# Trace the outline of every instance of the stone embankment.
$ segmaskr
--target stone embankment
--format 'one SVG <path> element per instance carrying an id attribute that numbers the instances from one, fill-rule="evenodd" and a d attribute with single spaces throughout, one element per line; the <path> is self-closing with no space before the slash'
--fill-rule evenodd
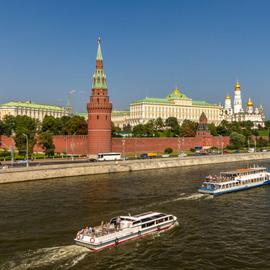
<path id="1" fill-rule="evenodd" d="M 224 163 L 270 159 L 270 152 L 259 153 L 231 154 L 215 156 L 202 156 L 178 158 L 166 158 L 142 160 L 133 160 L 109 162 L 86 163 L 82 164 L 63 164 L 24 168 L 18 168 L 4 169 L 0 171 L 0 183 L 7 183 L 27 181 L 75 176 L 90 175 L 111 173 L 136 171 L 143 170 L 158 169 L 178 167 L 202 165 Z"/>

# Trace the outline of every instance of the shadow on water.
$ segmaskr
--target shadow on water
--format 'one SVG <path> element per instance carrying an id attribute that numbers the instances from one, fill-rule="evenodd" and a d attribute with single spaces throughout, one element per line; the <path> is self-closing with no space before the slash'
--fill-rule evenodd
<path id="1" fill-rule="evenodd" d="M 232 169 L 247 165 L 246 163 L 169 169 L 105 175 L 77 177 L 3 185 L 0 190 L 1 203 L 0 208 L 0 269 L 43 269 L 205 269 L 267 269 L 270 262 L 270 233 L 269 226 L 270 218 L 269 207 L 270 187 L 264 187 L 242 192 L 230 194 L 214 198 L 210 196 L 197 193 L 198 188 L 203 178 L 210 173 L 216 174 L 223 170 Z M 149 210 L 171 213 L 178 217 L 180 226 L 171 231 L 162 234 L 144 238 L 134 241 L 97 253 L 90 253 L 87 249 L 73 245 L 73 238 L 79 229 L 86 226 L 98 224 L 120 214 L 135 214 Z M 260 162 L 260 164 L 270 167 L 270 162 Z"/>

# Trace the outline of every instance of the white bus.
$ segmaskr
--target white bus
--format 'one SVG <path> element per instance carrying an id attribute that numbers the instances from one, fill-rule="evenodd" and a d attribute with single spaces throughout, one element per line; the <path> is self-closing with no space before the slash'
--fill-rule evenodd
<path id="1" fill-rule="evenodd" d="M 97 156 L 97 160 L 100 161 L 108 161 L 117 160 L 121 160 L 121 155 L 120 153 L 116 153 L 112 152 L 113 153 L 98 153 Z"/>

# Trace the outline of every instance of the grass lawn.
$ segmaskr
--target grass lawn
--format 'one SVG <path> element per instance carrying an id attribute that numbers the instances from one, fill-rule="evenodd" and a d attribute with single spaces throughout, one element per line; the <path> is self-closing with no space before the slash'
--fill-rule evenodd
<path id="1" fill-rule="evenodd" d="M 261 135 L 262 137 L 265 136 L 269 136 L 269 134 L 268 130 L 259 130 L 258 132 L 260 137 Z"/>

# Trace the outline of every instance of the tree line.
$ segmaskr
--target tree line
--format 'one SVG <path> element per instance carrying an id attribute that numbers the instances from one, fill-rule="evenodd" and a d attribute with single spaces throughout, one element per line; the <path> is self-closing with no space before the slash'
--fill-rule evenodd
<path id="1" fill-rule="evenodd" d="M 77 115 L 71 116 L 64 116 L 60 118 L 56 118 L 52 116 L 45 116 L 42 122 L 38 120 L 24 115 L 14 116 L 6 115 L 3 120 L 0 120 L 0 135 L 13 136 L 19 155 L 26 155 L 27 141 L 28 139 L 28 144 L 29 154 L 30 156 L 33 152 L 34 145 L 38 143 L 44 150 L 45 154 L 49 156 L 55 155 L 54 154 L 55 147 L 53 143 L 53 135 L 87 135 L 87 123 L 84 117 L 78 116 Z"/>
<path id="2" fill-rule="evenodd" d="M 181 126 L 175 117 L 169 117 L 164 121 L 160 117 L 154 120 L 150 120 L 144 124 L 139 124 L 133 127 L 133 128 L 129 125 L 125 125 L 122 129 L 118 127 L 113 126 L 113 136 L 117 137 L 122 136 L 123 133 L 127 133 L 132 136 L 137 137 L 192 137 L 196 136 L 197 129 L 198 127 L 198 123 L 190 120 L 184 120 Z M 229 136 L 231 143 L 229 148 L 234 149 L 240 149 L 244 147 L 250 146 L 254 146 L 255 140 L 258 147 L 268 146 L 270 141 L 269 137 L 270 121 L 265 121 L 265 128 L 260 127 L 257 129 L 254 128 L 254 124 L 250 121 L 238 122 L 230 122 L 223 120 L 217 127 L 214 123 L 209 123 L 208 126 L 209 132 L 214 136 Z M 264 131 L 262 130 L 267 131 L 268 139 L 262 138 L 260 135 L 260 131 Z"/>
<path id="3" fill-rule="evenodd" d="M 88 131 L 86 118 L 77 115 L 71 116 L 64 116 L 60 118 L 56 118 L 52 116 L 45 116 L 42 122 L 27 116 L 11 116 L 7 115 L 0 122 L 0 135 L 12 136 L 20 155 L 25 155 L 26 151 L 26 136 L 28 140 L 29 154 L 32 154 L 34 145 L 38 143 L 44 150 L 45 154 L 49 156 L 54 155 L 55 147 L 53 143 L 53 135 L 86 135 Z M 112 125 L 112 136 L 116 137 L 123 136 L 123 133 L 127 133 L 131 136 L 138 137 L 195 137 L 198 126 L 198 123 L 190 120 L 184 120 L 181 126 L 175 117 L 169 117 L 164 122 L 162 118 L 151 120 L 144 124 L 139 124 L 133 127 L 126 125 L 121 129 Z M 256 143 L 258 147 L 269 146 L 269 137 L 270 121 L 265 121 L 265 128 L 254 129 L 254 125 L 251 121 L 239 122 L 231 122 L 223 121 L 217 126 L 211 123 L 207 125 L 212 136 L 230 136 L 231 143 L 229 147 L 233 149 L 240 149 L 249 146 L 254 146 L 255 142 L 254 138 L 256 138 Z M 268 140 L 261 138 L 260 133 L 262 130 L 267 131 Z"/>

